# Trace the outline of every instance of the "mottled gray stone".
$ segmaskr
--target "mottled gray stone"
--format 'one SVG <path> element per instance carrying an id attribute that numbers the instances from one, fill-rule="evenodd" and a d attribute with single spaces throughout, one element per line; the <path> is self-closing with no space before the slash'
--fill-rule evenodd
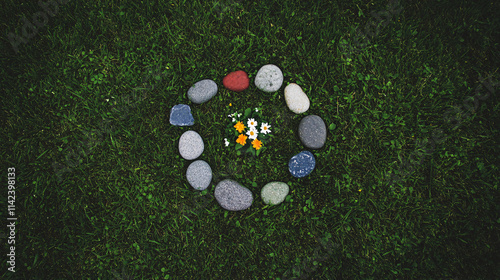
<path id="1" fill-rule="evenodd" d="M 212 178 L 212 170 L 209 164 L 202 160 L 196 160 L 189 165 L 186 172 L 186 176 L 189 183 L 194 189 L 199 190 L 204 190 L 210 185 Z"/>
<path id="2" fill-rule="evenodd" d="M 313 154 L 311 152 L 307 151 L 303 151 L 298 154 L 292 157 L 289 162 L 289 170 L 292 175 L 293 176 L 297 178 L 301 178 L 306 176 L 310 174 L 313 170 L 315 166 L 315 158 Z"/>
<path id="3" fill-rule="evenodd" d="M 289 192 L 289 187 L 286 183 L 282 182 L 270 182 L 263 187 L 261 191 L 261 196 L 265 204 L 277 205 L 283 202 L 288 194 Z"/>
<path id="4" fill-rule="evenodd" d="M 200 135 L 194 131 L 190 130 L 183 133 L 180 138 L 179 143 L 179 150 L 180 154 L 184 159 L 189 160 L 194 160 L 202 154 L 204 150 L 204 143 Z"/>
<path id="5" fill-rule="evenodd" d="M 170 117 L 169 122 L 170 120 L 170 124 L 177 126 L 192 126 L 194 123 L 194 119 L 191 113 L 191 110 L 189 106 L 184 104 L 177 104 L 171 108 Z"/>
<path id="6" fill-rule="evenodd" d="M 301 141 L 307 148 L 314 149 L 319 149 L 323 147 L 325 143 L 326 139 L 327 129 L 326 131 L 326 126 L 322 118 L 316 115 L 310 115 L 305 117 L 300 121 L 298 131 L 299 137 Z"/>
<path id="7" fill-rule="evenodd" d="M 189 89 L 187 94 L 189 99 L 194 103 L 197 104 L 201 104 L 208 101 L 209 100 L 217 93 L 218 89 L 217 84 L 212 80 L 208 79 L 204 79 L 204 80 L 199 81 L 196 83 Z"/>
<path id="8" fill-rule="evenodd" d="M 218 183 L 215 189 L 214 194 L 215 197 L 220 206 L 227 210 L 234 211 L 239 211 L 244 210 L 248 208 L 252 205 L 253 199 L 252 192 L 248 189 L 242 186 L 234 180 L 227 179 Z"/>
<path id="9" fill-rule="evenodd" d="M 255 83 L 256 87 L 263 91 L 268 92 L 274 92 L 278 91 L 282 84 L 284 78 L 282 72 L 278 66 L 272 64 L 268 64 L 261 67 L 257 73 L 255 77 Z"/>

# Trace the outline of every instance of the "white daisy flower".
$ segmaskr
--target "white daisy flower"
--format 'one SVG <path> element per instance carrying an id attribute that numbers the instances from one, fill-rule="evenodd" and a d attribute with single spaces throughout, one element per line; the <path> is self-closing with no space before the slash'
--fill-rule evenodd
<path id="1" fill-rule="evenodd" d="M 249 128 L 255 128 L 258 124 L 253 118 L 249 118 L 247 124 Z"/>
<path id="2" fill-rule="evenodd" d="M 234 118 L 232 118 L 232 122 L 235 122 L 237 120 Z"/>
<path id="3" fill-rule="evenodd" d="M 228 141 L 226 137 L 224 140 L 225 141 L 225 145 L 226 147 L 229 146 L 230 143 Z"/>
<path id="4" fill-rule="evenodd" d="M 258 108 L 255 108 L 255 112 L 258 112 Z"/>
<path id="5" fill-rule="evenodd" d="M 246 135 L 247 134 L 249 139 L 256 139 L 258 135 L 258 132 L 256 128 L 254 127 L 249 127 L 251 128 L 247 131 Z"/>
<path id="6" fill-rule="evenodd" d="M 272 132 L 268 129 L 272 126 L 268 125 L 268 123 L 262 123 L 260 129 L 261 127 L 261 133 L 262 133 L 266 134 Z"/>

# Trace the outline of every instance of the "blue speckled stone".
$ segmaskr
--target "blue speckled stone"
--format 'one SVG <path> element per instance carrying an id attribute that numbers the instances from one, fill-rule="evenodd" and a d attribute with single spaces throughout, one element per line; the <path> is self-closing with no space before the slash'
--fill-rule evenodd
<path id="1" fill-rule="evenodd" d="M 315 167 L 315 158 L 313 154 L 311 152 L 307 151 L 303 151 L 298 154 L 292 157 L 289 162 L 289 170 L 293 177 L 300 178 L 304 177 L 308 175 L 312 172 Z"/>
<path id="2" fill-rule="evenodd" d="M 194 123 L 194 119 L 191 113 L 191 110 L 189 106 L 184 104 L 178 104 L 174 106 L 173 106 L 170 113 L 170 124 L 177 126 L 192 126 Z"/>

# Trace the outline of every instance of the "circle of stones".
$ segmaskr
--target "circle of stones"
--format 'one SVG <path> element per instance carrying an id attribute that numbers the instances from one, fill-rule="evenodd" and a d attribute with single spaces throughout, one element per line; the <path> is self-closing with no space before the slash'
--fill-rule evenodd
<path id="1" fill-rule="evenodd" d="M 249 208 L 253 202 L 253 196 L 250 190 L 240 185 L 235 180 L 227 179 L 218 183 L 215 190 L 215 197 L 221 207 L 227 210 L 237 211 Z M 326 138 L 326 127 L 320 116 L 310 115 L 303 118 L 299 126 L 299 137 L 305 146 L 312 149 L 319 149 L 324 145 Z M 255 78 L 255 85 L 261 90 L 268 92 L 275 92 L 281 88 L 283 81 L 283 74 L 277 66 L 268 63 L 260 69 Z M 206 190 L 212 181 L 212 171 L 208 163 L 202 160 L 196 160 L 189 165 L 186 176 L 191 186 L 197 190 Z M 188 160 L 193 160 L 199 157 L 204 149 L 203 141 L 197 132 L 190 130 L 183 133 L 179 142 L 179 151 L 182 157 Z M 313 154 L 308 151 L 303 151 L 291 158 L 288 164 L 290 173 L 298 179 L 309 175 L 315 167 L 316 162 Z M 297 84 L 291 83 L 285 89 L 285 99 L 290 110 L 297 114 L 306 112 L 309 108 L 310 102 L 307 96 Z M 213 80 L 205 79 L 196 83 L 188 90 L 188 97 L 193 103 L 200 104 L 210 100 L 218 91 L 217 85 Z M 281 182 L 270 182 L 262 188 L 261 195 L 265 203 L 274 205 L 281 204 L 289 191 L 288 184 Z M 170 116 L 170 123 L 179 126 L 189 126 L 195 124 L 189 106 L 184 104 L 178 104 L 172 108 Z M 318 141 L 310 141 L 306 144 L 304 139 L 318 133 L 318 126 L 321 133 Z M 241 70 L 229 74 L 225 77 L 237 72 L 243 72 L 247 79 L 245 87 L 236 91 L 245 90 L 249 85 L 249 80 L 245 73 Z M 198 150 L 193 153 L 193 145 L 190 141 L 198 144 Z M 178 114 L 173 118 L 174 112 Z M 185 142 L 192 144 L 187 146 Z"/>

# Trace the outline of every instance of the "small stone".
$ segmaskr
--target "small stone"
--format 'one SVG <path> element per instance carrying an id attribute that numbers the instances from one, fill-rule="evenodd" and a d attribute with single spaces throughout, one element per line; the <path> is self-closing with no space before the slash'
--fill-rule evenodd
<path id="1" fill-rule="evenodd" d="M 212 170 L 209 164 L 202 160 L 196 160 L 189 165 L 186 172 L 186 176 L 189 183 L 194 189 L 199 190 L 204 190 L 210 185 L 212 178 Z"/>
<path id="2" fill-rule="evenodd" d="M 194 103 L 197 104 L 201 104 L 208 101 L 209 100 L 217 93 L 218 88 L 216 83 L 212 80 L 208 79 L 204 79 L 204 80 L 199 81 L 196 83 L 189 89 L 187 94 L 189 99 Z"/>
<path id="3" fill-rule="evenodd" d="M 294 83 L 290 83 L 287 87 L 286 85 L 284 92 L 286 104 L 291 111 L 297 114 L 300 114 L 305 112 L 309 109 L 310 105 L 310 101 L 306 94 L 303 91 L 300 86 Z"/>
<path id="4" fill-rule="evenodd" d="M 288 194 L 289 192 L 289 187 L 286 183 L 280 182 L 270 182 L 263 187 L 261 191 L 261 196 L 265 204 L 277 205 L 283 202 Z"/>
<path id="5" fill-rule="evenodd" d="M 179 151 L 182 157 L 187 160 L 194 160 L 202 154 L 204 150 L 204 143 L 200 135 L 194 131 L 190 130 L 183 133 L 180 138 L 179 143 Z"/>
<path id="6" fill-rule="evenodd" d="M 301 141 L 307 148 L 314 149 L 319 149 L 323 147 L 325 143 L 326 139 L 327 129 L 326 131 L 326 126 L 322 118 L 316 115 L 310 115 L 305 117 L 300 121 L 298 131 L 299 137 Z"/>
<path id="7" fill-rule="evenodd" d="M 227 210 L 232 211 L 239 211 L 244 210 L 248 208 L 252 205 L 253 199 L 252 192 L 248 189 L 242 186 L 234 180 L 227 179 L 218 183 L 215 189 L 214 194 L 215 197 L 220 206 Z"/>
<path id="8" fill-rule="evenodd" d="M 274 92 L 278 91 L 282 84 L 284 78 L 282 72 L 278 66 L 272 64 L 268 64 L 261 67 L 255 77 L 255 83 L 256 87 L 265 92 Z"/>
<path id="9" fill-rule="evenodd" d="M 315 158 L 313 154 L 311 152 L 307 151 L 303 151 L 298 154 L 292 157 L 289 162 L 289 170 L 292 175 L 293 176 L 297 178 L 301 178 L 306 176 L 310 174 L 313 170 L 315 166 Z"/>
<path id="10" fill-rule="evenodd" d="M 189 106 L 184 104 L 177 104 L 171 108 L 170 115 L 170 124 L 177 126 L 192 126 L 194 123 L 194 119 L 191 113 L 191 110 Z"/>
<path id="11" fill-rule="evenodd" d="M 233 72 L 232 72 L 223 78 L 223 85 L 228 89 L 236 92 L 240 92 L 243 91 L 249 87 L 249 78 L 246 72 L 241 70 Z"/>

